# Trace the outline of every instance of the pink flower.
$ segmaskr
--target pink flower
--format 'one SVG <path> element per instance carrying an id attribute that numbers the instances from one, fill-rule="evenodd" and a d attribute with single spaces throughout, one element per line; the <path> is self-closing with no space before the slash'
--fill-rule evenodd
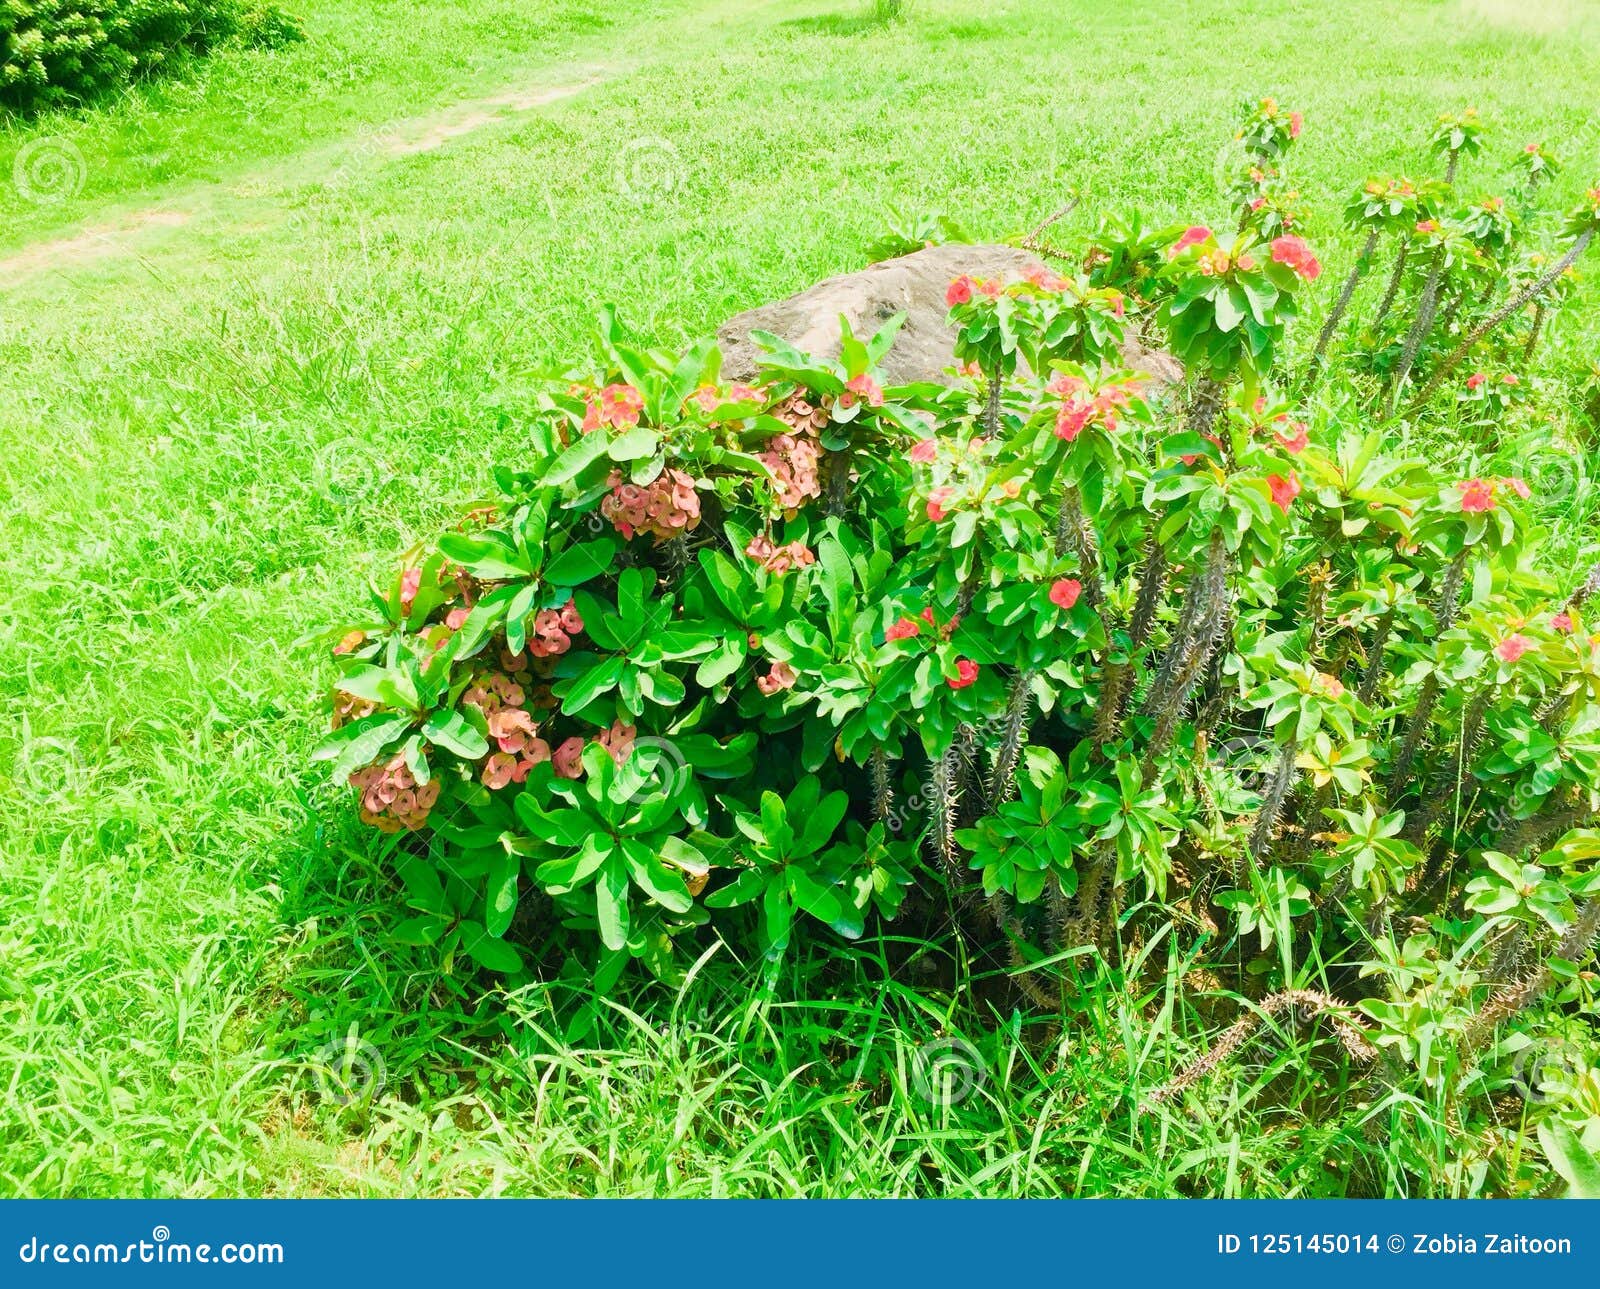
<path id="1" fill-rule="evenodd" d="M 1474 372 L 1467 380 L 1466 385 L 1469 390 L 1476 390 L 1486 382 L 1487 378 L 1483 372 Z"/>
<path id="2" fill-rule="evenodd" d="M 586 411 L 581 430 L 587 434 L 606 425 L 615 428 L 632 428 L 638 424 L 643 408 L 643 398 L 638 390 L 626 383 L 611 383 L 595 394 L 586 395 Z"/>
<path id="3" fill-rule="evenodd" d="M 1250 200 L 1249 207 L 1251 211 L 1259 211 L 1265 204 L 1265 197 L 1258 196 Z"/>
<path id="4" fill-rule="evenodd" d="M 963 274 L 952 281 L 947 289 L 946 296 L 947 308 L 953 308 L 966 303 L 972 299 L 975 282 L 969 275 Z"/>
<path id="5" fill-rule="evenodd" d="M 1537 154 L 1540 150 L 1541 144 L 1534 142 L 1526 145 L 1524 151 L 1529 154 Z"/>
<path id="6" fill-rule="evenodd" d="M 1089 423 L 1094 411 L 1094 406 L 1092 402 L 1077 398 L 1073 398 L 1065 402 L 1058 411 L 1054 433 L 1056 437 L 1069 442 L 1073 441 Z"/>
<path id="7" fill-rule="evenodd" d="M 928 519 L 934 522 L 939 522 L 949 513 L 943 504 L 954 494 L 954 489 L 950 487 L 942 487 L 932 490 L 926 508 Z"/>
<path id="8" fill-rule="evenodd" d="M 1501 377 L 1501 383 L 1508 386 L 1515 386 L 1519 384 L 1519 379 L 1514 373 L 1507 373 Z"/>
<path id="9" fill-rule="evenodd" d="M 1002 283 L 997 279 L 988 279 L 978 283 L 978 292 L 987 298 L 996 299 L 1002 294 Z"/>
<path id="10" fill-rule="evenodd" d="M 979 668 L 977 664 L 965 658 L 956 660 L 957 677 L 946 680 L 948 685 L 953 690 L 958 690 L 969 686 L 978 678 Z"/>
<path id="11" fill-rule="evenodd" d="M 1337 699 L 1344 694 L 1345 688 L 1338 678 L 1330 674 L 1317 671 L 1317 682 L 1330 697 Z"/>
<path id="12" fill-rule="evenodd" d="M 702 412 L 708 414 L 715 410 L 722 400 L 718 392 L 714 386 L 707 384 L 698 388 L 686 401 L 696 404 Z"/>
<path id="13" fill-rule="evenodd" d="M 517 758 L 510 754 L 502 752 L 490 756 L 484 765 L 481 777 L 483 784 L 493 790 L 502 788 L 511 782 L 517 763 Z"/>
<path id="14" fill-rule="evenodd" d="M 1060 292 L 1067 286 L 1066 280 L 1041 264 L 1031 264 L 1024 272 L 1023 276 L 1028 282 L 1042 290 L 1053 292 Z"/>
<path id="15" fill-rule="evenodd" d="M 757 678 L 757 687 L 764 695 L 771 696 L 781 691 L 792 688 L 797 679 L 797 675 L 787 663 L 779 661 L 774 663 L 768 675 Z"/>
<path id="16" fill-rule="evenodd" d="M 1513 633 L 1500 642 L 1495 651 L 1498 657 L 1503 661 L 1509 664 L 1515 664 L 1532 645 L 1532 641 L 1518 633 Z"/>
<path id="17" fill-rule="evenodd" d="M 1302 490 L 1295 472 L 1291 471 L 1287 477 L 1274 474 L 1268 476 L 1268 483 L 1272 503 L 1286 514 L 1295 498 Z"/>
<path id="18" fill-rule="evenodd" d="M 334 655 L 342 655 L 350 653 L 365 641 L 366 637 L 365 632 L 358 630 L 352 630 L 342 637 L 332 650 Z"/>
<path id="19" fill-rule="evenodd" d="M 1208 227 L 1198 225 L 1188 227 L 1174 244 L 1169 254 L 1176 255 L 1191 246 L 1204 242 L 1212 237 L 1212 232 Z"/>
<path id="20" fill-rule="evenodd" d="M 1068 578 L 1058 580 L 1053 583 L 1048 593 L 1049 600 L 1061 609 L 1071 609 L 1078 600 L 1082 590 L 1082 583 L 1075 579 Z"/>
<path id="21" fill-rule="evenodd" d="M 1437 221 L 1431 219 L 1427 219 L 1416 223 L 1416 232 L 1423 234 L 1438 232 L 1440 227 Z"/>
<path id="22" fill-rule="evenodd" d="M 1551 620 L 1551 627 L 1564 633 L 1571 633 L 1574 629 L 1574 624 L 1570 613 L 1563 611 L 1553 616 Z"/>
<path id="23" fill-rule="evenodd" d="M 1290 433 L 1286 436 L 1281 430 L 1273 429 L 1274 438 L 1279 445 L 1292 454 L 1298 454 L 1306 449 L 1309 442 L 1307 426 L 1301 422 L 1291 422 L 1289 426 Z"/>
<path id="24" fill-rule="evenodd" d="M 1513 476 L 1504 481 L 1510 489 L 1522 499 L 1526 500 L 1530 498 L 1532 492 L 1523 478 Z"/>
<path id="25" fill-rule="evenodd" d="M 908 453 L 909 460 L 916 463 L 925 464 L 933 462 L 937 456 L 937 441 L 932 438 L 917 440 Z"/>
<path id="26" fill-rule="evenodd" d="M 896 641 L 915 637 L 919 635 L 920 628 L 916 620 L 903 616 L 886 629 L 885 638 L 887 642 Z"/>
<path id="27" fill-rule="evenodd" d="M 1481 479 L 1475 478 L 1458 482 L 1456 486 L 1462 495 L 1462 510 L 1467 513 L 1484 513 L 1496 507 L 1493 485 Z"/>
<path id="28" fill-rule="evenodd" d="M 1291 139 L 1297 139 L 1301 134 L 1303 127 L 1303 115 L 1300 111 L 1295 111 L 1290 114 L 1290 135 Z"/>
<path id="29" fill-rule="evenodd" d="M 1308 243 L 1298 236 L 1285 235 L 1275 239 L 1270 246 L 1273 261 L 1287 266 L 1306 281 L 1314 280 L 1321 274 L 1321 266 L 1314 256 Z"/>
<path id="30" fill-rule="evenodd" d="M 845 386 L 848 391 L 859 396 L 869 406 L 876 407 L 883 403 L 883 394 L 880 386 L 869 375 L 863 374 L 850 379 Z"/>
<path id="31" fill-rule="evenodd" d="M 412 568 L 403 571 L 401 581 L 401 613 L 408 615 L 413 601 L 420 590 L 421 578 L 421 570 Z"/>
<path id="32" fill-rule="evenodd" d="M 581 757 L 585 742 L 581 737 L 574 736 L 567 739 L 556 748 L 552 758 L 554 773 L 559 777 L 569 779 L 578 779 L 583 773 Z"/>

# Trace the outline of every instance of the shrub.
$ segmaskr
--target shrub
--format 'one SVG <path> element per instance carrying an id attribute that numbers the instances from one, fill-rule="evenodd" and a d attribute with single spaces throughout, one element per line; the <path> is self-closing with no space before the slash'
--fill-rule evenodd
<path id="1" fill-rule="evenodd" d="M 359 794 L 362 819 L 390 833 L 412 912 L 400 935 L 512 973 L 576 951 L 604 989 L 634 960 L 666 980 L 680 976 L 712 931 L 775 962 L 807 927 L 851 938 L 892 917 L 1009 955 L 1019 987 L 1050 1004 L 1050 955 L 1142 936 L 1150 918 L 1225 937 L 1253 990 L 1293 991 L 1308 959 L 1364 998 L 1359 1014 L 1321 992 L 1276 992 L 1268 1005 L 1330 1011 L 1348 1052 L 1448 1101 L 1505 1021 L 1547 991 L 1592 1006 L 1581 965 L 1600 925 L 1600 640 L 1589 606 L 1600 584 L 1540 566 L 1539 499 L 1523 479 L 1478 468 L 1465 448 L 1442 471 L 1365 409 L 1392 397 L 1359 366 L 1334 368 L 1340 399 L 1297 403 L 1289 388 L 1323 372 L 1330 331 L 1311 369 L 1284 380 L 1287 334 L 1323 269 L 1283 203 L 1257 202 L 1245 185 L 1236 233 L 1115 221 L 1075 271 L 949 284 L 961 377 L 954 385 L 881 388 L 876 373 L 899 323 L 865 339 L 844 328 L 837 361 L 803 354 L 771 335 L 754 381 L 726 382 L 710 341 L 675 356 L 639 347 L 605 314 L 596 365 L 542 400 L 524 463 L 496 473 L 499 498 L 410 561 L 339 636 L 334 732 L 318 752 Z M 1128 326 L 1160 332 L 1190 373 L 1184 388 L 1162 388 L 1117 365 Z M 1250 107 L 1246 144 L 1277 167 L 1301 125 L 1269 101 Z M 1385 237 L 1420 189 L 1382 182 L 1354 204 L 1355 226 Z M 1486 415 L 1472 379 L 1425 416 L 1445 425 Z M 1449 342 L 1428 323 L 1412 367 L 1441 381 Z M 1509 375 L 1522 344 L 1483 332 L 1474 359 Z M 1398 310 L 1440 297 L 1435 249 Z M 1580 251 L 1600 214 L 1598 192 L 1564 226 Z M 1492 312 L 1493 291 L 1449 319 L 1464 336 Z M 1489 211 L 1491 253 L 1503 266 L 1517 235 Z M 1509 397 L 1489 407 L 1497 423 L 1523 414 Z M 1485 214 L 1448 216 L 1469 241 Z"/>
<path id="2" fill-rule="evenodd" d="M 0 104 L 22 111 L 81 99 L 99 91 L 157 71 L 179 52 L 202 52 L 233 36 L 274 47 L 302 37 L 298 23 L 274 6 L 235 0 L 0 0 Z"/>

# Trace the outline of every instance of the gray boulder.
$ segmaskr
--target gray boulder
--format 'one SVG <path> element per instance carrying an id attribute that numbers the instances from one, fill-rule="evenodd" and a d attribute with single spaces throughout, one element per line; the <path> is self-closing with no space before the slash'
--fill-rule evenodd
<path id="1" fill-rule="evenodd" d="M 823 281 L 795 295 L 739 313 L 719 329 L 718 340 L 723 356 L 724 378 L 744 381 L 754 375 L 760 351 L 749 337 L 752 331 L 772 332 L 802 351 L 836 358 L 839 350 L 839 318 L 843 314 L 858 337 L 868 337 L 899 312 L 907 317 L 882 365 L 886 383 L 934 382 L 951 384 L 955 333 L 946 323 L 945 292 L 951 280 L 963 273 L 982 279 L 1000 277 L 1013 282 L 1039 261 L 1027 251 L 1004 245 L 942 244 Z M 1182 380 L 1182 367 L 1170 354 L 1146 350 L 1130 339 L 1123 353 L 1124 364 L 1162 384 Z"/>

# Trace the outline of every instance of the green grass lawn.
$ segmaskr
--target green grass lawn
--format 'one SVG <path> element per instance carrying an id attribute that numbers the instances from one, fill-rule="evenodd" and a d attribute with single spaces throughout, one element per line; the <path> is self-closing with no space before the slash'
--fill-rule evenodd
<path id="1" fill-rule="evenodd" d="M 1077 239 L 1103 210 L 1140 208 L 1157 219 L 1204 217 L 1224 207 L 1214 160 L 1242 98 L 1270 92 L 1307 114 L 1295 165 L 1333 292 L 1353 249 L 1334 221 L 1346 189 L 1373 170 L 1422 169 L 1421 145 L 1438 111 L 1475 104 L 1490 122 L 1494 158 L 1539 138 L 1564 156 L 1563 201 L 1600 176 L 1593 82 L 1600 4 L 1516 5 L 1497 0 L 994 4 L 912 0 L 905 21 L 869 24 L 864 3 L 526 3 L 521 0 L 298 0 L 311 40 L 279 53 L 230 51 L 80 114 L 0 126 L 0 180 L 36 139 L 82 158 L 82 190 L 46 204 L 0 182 L 0 605 L 0 1192 L 25 1194 L 1332 1195 L 1459 1191 L 1448 1126 L 1417 1120 L 1405 1152 L 1374 1148 L 1338 1095 L 1338 1064 L 1312 1032 L 1256 1045 L 1200 1115 L 1134 1120 L 1134 1103 L 1233 1017 L 1155 943 L 1136 985 L 1085 991 L 1064 1023 L 994 1009 L 1000 992 L 928 949 L 913 959 L 871 940 L 844 953 L 815 939 L 766 999 L 753 965 L 712 954 L 679 996 L 639 987 L 575 1044 L 561 1036 L 573 982 L 516 991 L 389 938 L 399 904 L 382 837 L 362 828 L 307 755 L 322 730 L 323 655 L 303 638 L 345 617 L 364 581 L 487 489 L 491 463 L 516 463 L 540 374 L 582 353 L 595 306 L 613 300 L 638 329 L 673 345 L 743 308 L 859 264 L 894 212 L 944 211 L 992 238 L 1025 230 L 1076 188 L 1086 199 L 1059 236 Z M 313 1077 L 322 1052 L 347 1040 L 383 1064 L 382 1091 L 344 1106 Z M 965 1097 L 927 1096 L 926 1044 L 969 1041 L 981 1075 Z M 1594 291 L 1562 317 L 1547 365 L 1594 347 Z M 1555 540 L 1572 551 L 1595 541 L 1595 500 L 1577 497 Z M 537 107 L 504 100 L 591 80 L 588 89 Z"/>

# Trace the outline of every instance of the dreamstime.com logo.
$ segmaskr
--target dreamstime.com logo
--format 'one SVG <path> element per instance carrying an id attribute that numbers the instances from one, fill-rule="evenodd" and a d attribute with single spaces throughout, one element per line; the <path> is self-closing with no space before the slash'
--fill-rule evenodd
<path id="1" fill-rule="evenodd" d="M 124 1244 L 103 1241 L 92 1244 L 82 1241 L 68 1242 L 44 1239 L 36 1235 L 18 1249 L 19 1260 L 24 1264 L 49 1265 L 116 1265 L 149 1264 L 168 1265 L 207 1264 L 246 1265 L 261 1264 L 284 1265 L 285 1253 L 282 1243 L 249 1243 L 227 1242 L 214 1246 L 208 1243 L 192 1244 L 172 1241 L 169 1227 L 156 1225 L 148 1238 Z"/>
<path id="2" fill-rule="evenodd" d="M 982 1085 L 987 1075 L 981 1055 L 972 1044 L 958 1037 L 950 1037 L 921 1045 L 914 1054 L 911 1074 L 914 1089 L 923 1100 L 935 1105 L 950 1106 L 960 1104 Z"/>
<path id="3" fill-rule="evenodd" d="M 71 141 L 56 137 L 44 137 L 30 141 L 17 152 L 12 167 L 12 181 L 16 190 L 23 199 L 38 205 L 54 205 L 70 200 L 83 188 L 87 170 L 83 155 Z"/>
<path id="4" fill-rule="evenodd" d="M 624 146 L 616 158 L 616 177 L 619 190 L 635 202 L 647 203 L 670 198 L 677 192 L 684 179 L 684 166 L 676 147 L 668 140 L 652 137 L 634 139 Z"/>
<path id="5" fill-rule="evenodd" d="M 1573 1087 L 1582 1079 L 1588 1068 L 1588 1063 L 1582 1052 L 1572 1045 L 1558 1041 L 1553 1043 L 1535 1042 L 1524 1048 L 1516 1055 L 1513 1065 L 1512 1084 L 1525 1101 L 1536 1104 L 1552 1100 Z"/>
<path id="6" fill-rule="evenodd" d="M 319 1096 L 326 1102 L 340 1106 L 371 1102 L 382 1092 L 387 1080 L 386 1065 L 376 1047 L 367 1041 L 352 1037 L 333 1042 L 318 1050 L 311 1063 L 311 1070 Z"/>

